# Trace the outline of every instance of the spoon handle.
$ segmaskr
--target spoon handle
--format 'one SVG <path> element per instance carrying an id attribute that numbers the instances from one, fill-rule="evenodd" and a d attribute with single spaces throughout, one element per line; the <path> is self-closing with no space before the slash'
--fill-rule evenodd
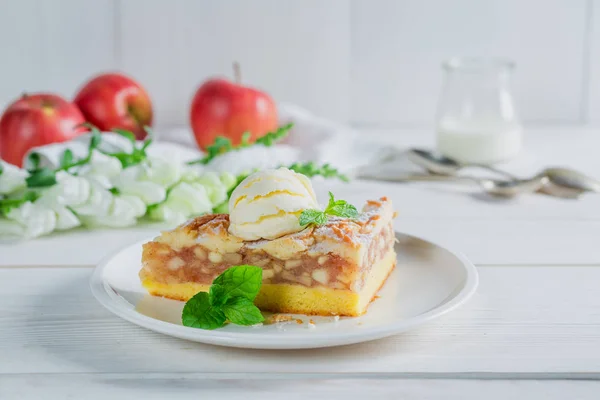
<path id="1" fill-rule="evenodd" d="M 361 174 L 357 176 L 358 179 L 379 181 L 396 182 L 417 182 L 422 181 L 445 182 L 470 181 L 478 182 L 482 179 L 469 176 L 453 176 L 426 174 L 416 174 L 406 174 L 390 176 L 383 175 Z"/>
<path id="2" fill-rule="evenodd" d="M 512 180 L 520 179 L 518 177 L 513 174 L 496 168 L 488 165 L 480 164 L 468 164 L 464 166 L 467 167 L 476 167 L 484 169 L 494 173 L 508 178 Z"/>

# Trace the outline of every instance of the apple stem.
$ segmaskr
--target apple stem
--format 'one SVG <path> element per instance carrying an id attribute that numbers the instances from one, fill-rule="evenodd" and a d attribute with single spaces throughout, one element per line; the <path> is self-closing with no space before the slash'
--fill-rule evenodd
<path id="1" fill-rule="evenodd" d="M 239 62 L 235 61 L 233 64 L 234 79 L 237 84 L 240 84 L 241 82 L 241 68 Z"/>

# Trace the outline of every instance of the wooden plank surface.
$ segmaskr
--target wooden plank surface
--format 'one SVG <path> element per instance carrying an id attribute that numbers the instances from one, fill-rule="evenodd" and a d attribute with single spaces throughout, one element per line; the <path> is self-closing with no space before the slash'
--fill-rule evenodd
<path id="1" fill-rule="evenodd" d="M 568 398 L 572 400 L 597 399 L 597 394 L 600 390 L 600 382 L 563 380 L 551 381 L 521 380 L 517 381 L 495 380 L 437 380 L 429 379 L 391 380 L 273 380 L 208 380 L 185 374 L 133 374 L 67 374 L 63 375 L 43 374 L 26 376 L 20 375 L 0 375 L 0 398 L 24 400 L 46 398 L 50 392 L 54 398 L 84 398 L 88 400 L 116 400 L 138 398 L 149 400 L 162 400 L 166 398 L 176 398 L 180 400 L 223 398 L 234 400 L 279 400 L 283 397 L 292 400 L 320 399 L 345 400 L 366 396 L 370 399 L 401 399 L 456 400 L 473 399 L 500 400 L 521 398 L 528 399 L 561 400 Z"/>
<path id="2" fill-rule="evenodd" d="M 479 267 L 481 284 L 475 297 L 460 309 L 420 329 L 390 338 L 352 346 L 306 351 L 266 351 L 233 349 L 199 344 L 172 338 L 143 329 L 122 320 L 103 309 L 92 297 L 88 287 L 90 268 L 0 268 L 0 374 L 157 373 L 232 374 L 239 376 L 263 377 L 267 374 L 317 373 L 321 375 L 388 373 L 395 377 L 413 376 L 460 377 L 511 378 L 523 373 L 535 378 L 571 378 L 575 376 L 600 378 L 600 299 L 597 294 L 600 271 L 598 267 L 511 267 Z"/>

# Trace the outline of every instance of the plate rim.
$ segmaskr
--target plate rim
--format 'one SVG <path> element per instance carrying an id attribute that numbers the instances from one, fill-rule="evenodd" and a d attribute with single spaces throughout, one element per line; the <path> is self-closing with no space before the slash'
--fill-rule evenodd
<path id="1" fill-rule="evenodd" d="M 96 266 L 89 280 L 90 289 L 96 300 L 110 312 L 127 321 L 152 331 L 179 338 L 196 342 L 230 347 L 264 349 L 302 349 L 331 347 L 371 341 L 402 333 L 424 324 L 452 311 L 467 301 L 475 292 L 479 283 L 477 268 L 463 253 L 423 237 L 395 230 L 395 236 L 402 235 L 423 241 L 447 251 L 459 260 L 466 274 L 463 286 L 450 300 L 423 313 L 409 318 L 366 330 L 348 331 L 333 335 L 331 333 L 319 335 L 318 331 L 312 330 L 309 336 L 305 333 L 286 333 L 285 342 L 281 342 L 282 336 L 276 333 L 267 333 L 251 337 L 242 332 L 225 332 L 218 330 L 204 330 L 177 325 L 149 317 L 121 304 L 116 297 L 122 298 L 107 284 L 103 278 L 104 271 L 113 258 L 132 247 L 148 242 L 153 238 L 138 241 L 125 245 L 103 258 Z"/>

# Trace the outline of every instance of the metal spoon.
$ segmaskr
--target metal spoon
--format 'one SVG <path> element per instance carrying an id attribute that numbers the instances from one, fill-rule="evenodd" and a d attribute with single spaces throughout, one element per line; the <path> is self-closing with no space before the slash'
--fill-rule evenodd
<path id="1" fill-rule="evenodd" d="M 480 179 L 478 183 L 488 194 L 505 197 L 513 197 L 520 194 L 537 192 L 549 182 L 549 178 L 542 175 L 540 175 L 533 178 L 524 180 L 516 179 L 506 181 L 500 180 Z"/>
<path id="2" fill-rule="evenodd" d="M 553 184 L 560 186 L 577 190 L 600 193 L 600 181 L 574 170 L 565 168 L 555 167 L 551 168 L 546 168 L 543 172 Z"/>
<path id="3" fill-rule="evenodd" d="M 457 174 L 461 168 L 474 166 L 488 170 L 497 174 L 513 179 L 517 178 L 511 174 L 501 170 L 498 170 L 490 166 L 479 164 L 462 164 L 451 158 L 441 155 L 437 155 L 429 151 L 417 148 L 408 150 L 408 158 L 416 164 L 424 168 L 428 171 L 435 174 L 452 176 Z"/>
<path id="4" fill-rule="evenodd" d="M 539 175 L 530 179 L 522 180 L 518 179 L 504 180 L 487 179 L 467 176 L 428 175 L 422 174 L 413 174 L 390 176 L 376 176 L 363 174 L 358 177 L 362 179 L 395 182 L 409 182 L 424 181 L 453 182 L 463 180 L 475 182 L 481 186 L 485 192 L 491 195 L 505 197 L 513 197 L 520 194 L 532 193 L 543 187 L 549 180 L 547 176 Z"/>
<path id="5" fill-rule="evenodd" d="M 549 179 L 547 184 L 542 188 L 540 188 L 543 193 L 560 197 L 573 198 L 577 197 L 584 192 L 600 192 L 600 181 L 585 175 L 575 170 L 564 168 L 545 168 L 539 175 L 547 176 Z M 408 151 L 408 158 L 416 164 L 435 174 L 454 176 L 462 168 L 472 166 L 486 169 L 495 173 L 500 174 L 512 179 L 518 179 L 517 177 L 507 172 L 486 165 L 476 164 L 461 164 L 451 158 L 443 156 L 438 156 L 429 151 L 420 149 L 412 149 Z"/>

